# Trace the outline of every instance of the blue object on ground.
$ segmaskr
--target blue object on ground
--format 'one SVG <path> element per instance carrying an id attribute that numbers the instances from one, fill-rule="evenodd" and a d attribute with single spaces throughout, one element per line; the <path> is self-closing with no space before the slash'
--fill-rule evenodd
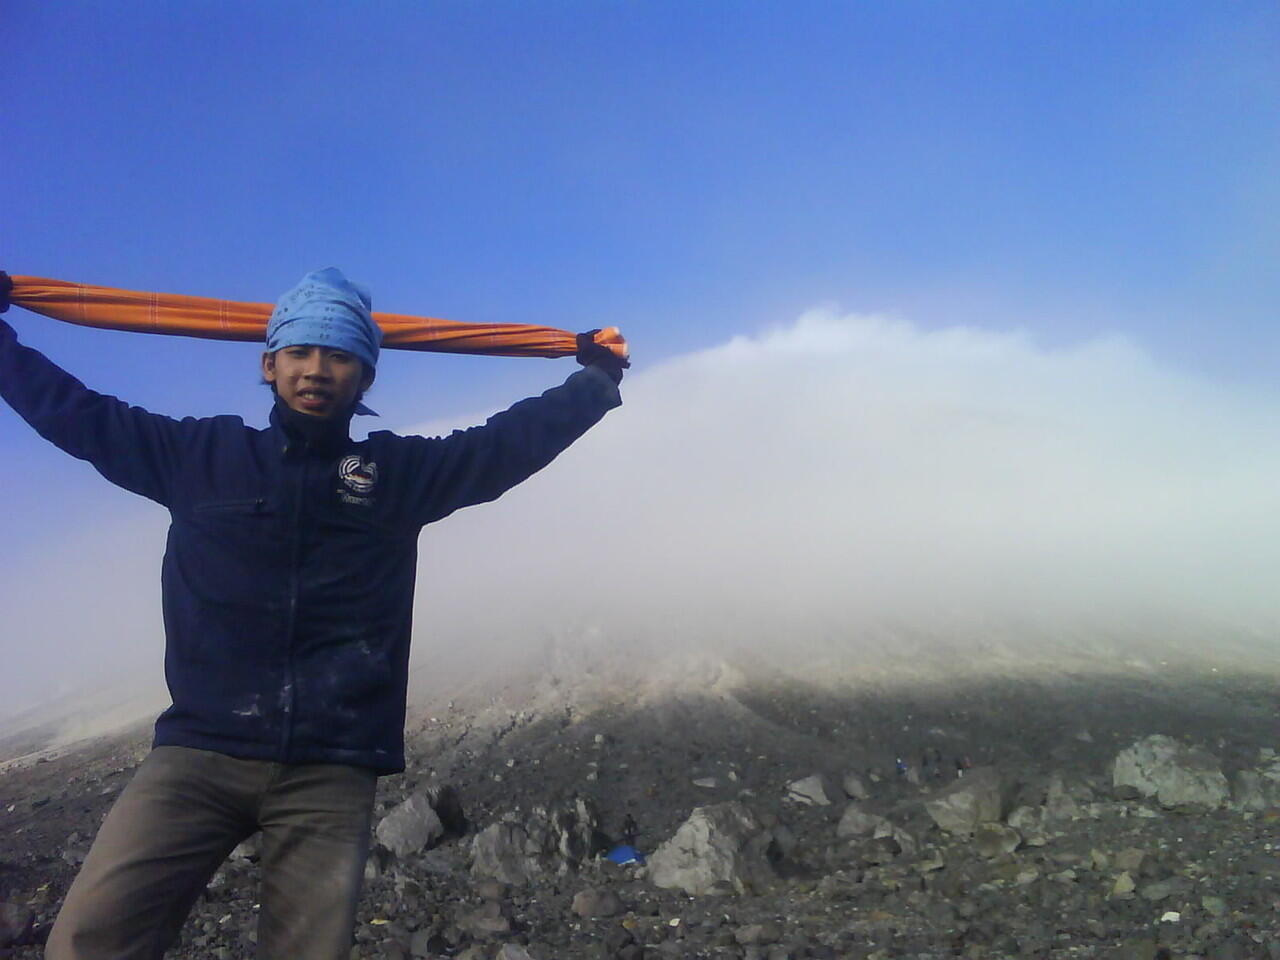
<path id="1" fill-rule="evenodd" d="M 622 865 L 635 863 L 644 864 L 644 856 L 633 847 L 629 845 L 619 845 L 610 850 L 606 855 L 607 859 L 616 864 Z"/>

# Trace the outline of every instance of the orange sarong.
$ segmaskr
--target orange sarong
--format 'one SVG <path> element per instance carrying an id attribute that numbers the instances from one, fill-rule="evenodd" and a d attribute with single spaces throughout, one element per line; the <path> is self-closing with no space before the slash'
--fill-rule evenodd
<path id="1" fill-rule="evenodd" d="M 11 302 L 26 309 L 61 321 L 98 328 L 223 340 L 263 341 L 273 305 L 180 295 L 131 291 L 28 276 L 12 276 Z M 576 334 L 554 327 L 506 323 L 468 323 L 434 318 L 375 312 L 372 316 L 384 333 L 383 347 L 434 352 L 503 356 L 552 358 L 576 355 Z M 628 357 L 628 345 L 616 327 L 607 327 L 594 334 L 594 341 L 624 360 Z"/>

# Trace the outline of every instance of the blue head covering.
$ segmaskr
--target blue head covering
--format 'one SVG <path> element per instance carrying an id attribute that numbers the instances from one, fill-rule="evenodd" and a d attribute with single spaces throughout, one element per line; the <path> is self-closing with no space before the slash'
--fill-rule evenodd
<path id="1" fill-rule="evenodd" d="M 266 336 L 266 350 L 273 353 L 285 347 L 300 345 L 315 345 L 343 350 L 357 357 L 371 370 L 376 368 L 382 333 L 372 317 L 370 293 L 366 288 L 350 281 L 336 268 L 330 267 L 306 275 L 296 286 L 280 297 L 270 316 Z M 357 413 L 373 413 L 365 406 L 358 404 Z"/>

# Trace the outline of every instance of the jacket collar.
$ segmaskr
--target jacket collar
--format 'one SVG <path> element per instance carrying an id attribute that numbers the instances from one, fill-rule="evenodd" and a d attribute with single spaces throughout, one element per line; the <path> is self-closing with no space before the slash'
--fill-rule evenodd
<path id="1" fill-rule="evenodd" d="M 328 419 L 315 418 L 292 410 L 277 397 L 270 415 L 270 424 L 284 436 L 283 450 L 287 454 L 302 455 L 312 453 L 321 455 L 338 454 L 350 443 L 349 430 L 350 420 L 356 411 L 354 407 L 342 415 Z"/>

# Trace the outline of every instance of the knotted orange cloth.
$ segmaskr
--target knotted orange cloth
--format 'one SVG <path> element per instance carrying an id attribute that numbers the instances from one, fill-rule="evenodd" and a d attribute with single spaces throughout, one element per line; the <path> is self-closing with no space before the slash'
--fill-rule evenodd
<path id="1" fill-rule="evenodd" d="M 191 296 L 131 291 L 28 276 L 12 276 L 11 302 L 26 309 L 62 321 L 97 328 L 237 341 L 263 341 L 273 304 L 241 302 Z M 576 334 L 557 328 L 525 324 L 469 323 L 434 318 L 375 312 L 372 316 L 384 333 L 383 347 L 400 349 L 481 355 L 552 358 L 576 355 Z M 608 327 L 594 333 L 594 341 L 624 360 L 628 357 L 628 345 L 616 327 Z"/>

